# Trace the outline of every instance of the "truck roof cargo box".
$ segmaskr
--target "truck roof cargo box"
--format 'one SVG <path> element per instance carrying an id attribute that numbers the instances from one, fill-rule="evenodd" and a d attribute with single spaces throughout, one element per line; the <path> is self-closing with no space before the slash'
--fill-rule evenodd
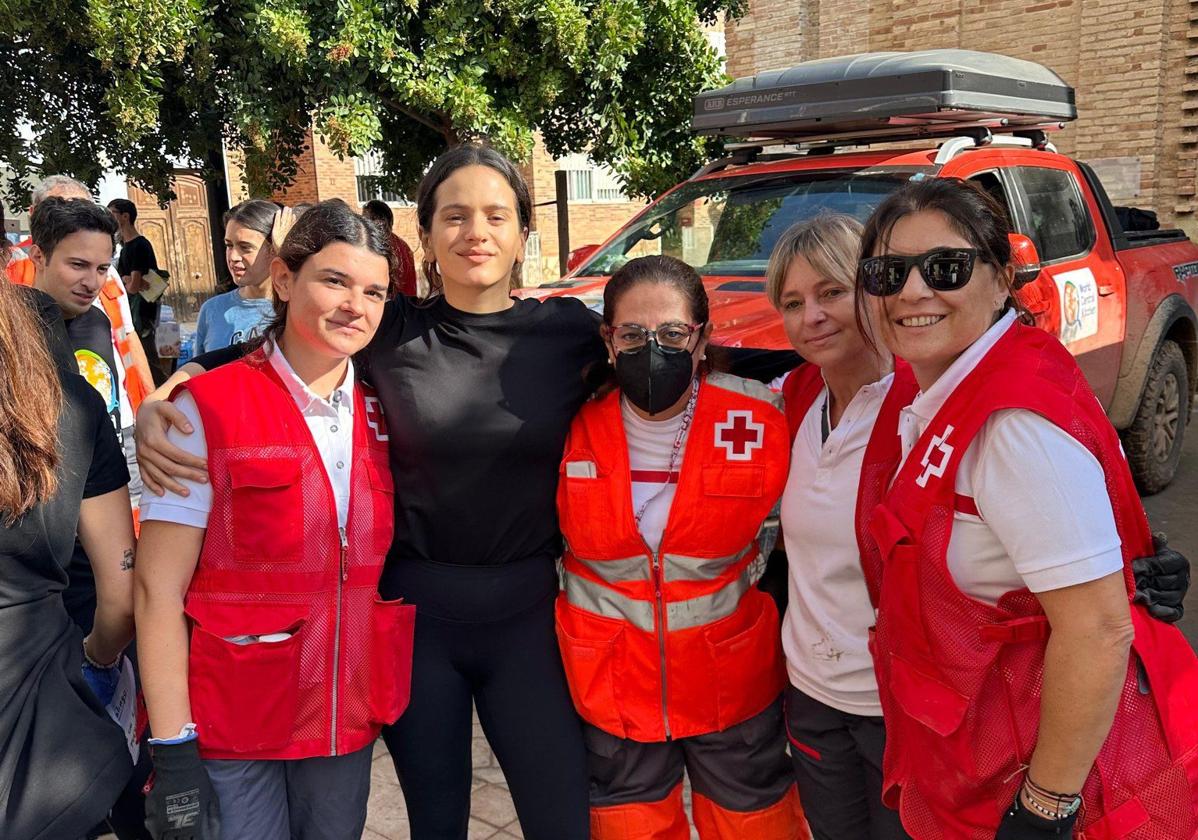
<path id="1" fill-rule="evenodd" d="M 694 130 L 701 134 L 811 141 L 850 136 L 884 139 L 896 135 L 944 135 L 977 126 L 1003 131 L 1058 128 L 1061 122 L 1076 119 L 1074 90 L 1052 71 L 1040 64 L 991 53 L 967 50 L 943 49 L 914 52 L 883 52 L 808 61 L 786 70 L 765 72 L 738 80 L 723 88 L 698 94 L 695 101 Z"/>

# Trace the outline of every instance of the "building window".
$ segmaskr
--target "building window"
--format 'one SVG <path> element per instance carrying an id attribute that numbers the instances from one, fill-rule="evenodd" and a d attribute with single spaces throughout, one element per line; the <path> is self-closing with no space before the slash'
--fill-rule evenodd
<path id="1" fill-rule="evenodd" d="M 398 192 L 385 188 L 386 178 L 381 155 L 377 152 L 371 151 L 365 155 L 354 158 L 354 162 L 358 203 L 363 204 L 372 200 L 381 200 L 391 205 L 404 206 L 413 206 L 414 204 L 408 197 Z"/>
<path id="2" fill-rule="evenodd" d="M 572 154 L 557 160 L 558 169 L 567 172 L 567 187 L 568 197 L 571 202 L 621 203 L 628 201 L 616 176 L 609 170 L 594 163 L 585 154 Z"/>

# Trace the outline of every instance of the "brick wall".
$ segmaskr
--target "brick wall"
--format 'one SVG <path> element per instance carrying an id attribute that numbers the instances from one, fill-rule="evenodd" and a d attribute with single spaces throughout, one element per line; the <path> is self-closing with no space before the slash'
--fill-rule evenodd
<path id="1" fill-rule="evenodd" d="M 1061 151 L 1084 160 L 1138 158 L 1140 173 L 1138 195 L 1112 189 L 1112 200 L 1155 209 L 1164 224 L 1182 226 L 1192 234 L 1198 233 L 1195 160 L 1198 155 L 1198 0 L 871 0 L 750 0 L 748 15 L 727 25 L 728 72 L 735 77 L 791 66 L 804 60 L 871 51 L 964 48 L 997 52 L 1046 64 L 1076 88 L 1080 119 L 1052 138 Z"/>

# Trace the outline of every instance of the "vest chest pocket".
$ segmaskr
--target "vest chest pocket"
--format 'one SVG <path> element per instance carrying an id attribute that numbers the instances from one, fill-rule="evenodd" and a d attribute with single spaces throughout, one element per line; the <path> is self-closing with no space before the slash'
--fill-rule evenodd
<path id="1" fill-rule="evenodd" d="M 563 460 L 559 469 L 559 482 L 558 509 L 561 530 L 570 548 L 580 556 L 588 558 L 606 557 L 617 547 L 617 514 L 610 471 L 603 469 L 589 450 L 571 450 Z"/>
<path id="2" fill-rule="evenodd" d="M 229 462 L 228 467 L 231 484 L 231 519 L 235 561 L 266 564 L 300 561 L 302 554 L 304 531 L 304 500 L 301 483 L 302 473 L 299 458 L 261 458 Z"/>
<path id="3" fill-rule="evenodd" d="M 388 553 L 393 539 L 395 490 L 394 480 L 388 464 L 371 461 L 365 462 L 371 489 L 373 520 L 372 546 L 375 553 L 384 555 Z"/>

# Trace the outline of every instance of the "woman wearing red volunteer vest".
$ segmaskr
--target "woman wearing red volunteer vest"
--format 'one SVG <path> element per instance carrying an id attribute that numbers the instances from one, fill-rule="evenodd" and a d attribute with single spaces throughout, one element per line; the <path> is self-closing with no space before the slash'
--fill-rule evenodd
<path id="1" fill-rule="evenodd" d="M 882 794 L 916 840 L 1009 840 L 1066 836 L 1084 838 L 1191 839 L 1198 829 L 1193 782 L 1198 776 L 1198 666 L 1182 635 L 1131 603 L 1131 558 L 1152 553 L 1150 532 L 1114 431 L 1068 352 L 1055 337 L 1021 323 L 1011 294 L 1013 272 L 1006 219 L 994 200 L 966 181 L 935 179 L 908 184 L 883 202 L 864 228 L 857 311 L 893 353 L 907 361 L 880 412 L 862 467 L 858 527 L 865 573 L 879 608 L 873 649 L 888 734 Z"/>
<path id="2" fill-rule="evenodd" d="M 407 672 L 397 664 L 410 662 L 413 607 L 377 599 L 377 584 L 392 533 L 393 488 L 387 460 L 387 429 L 374 394 L 356 381 L 351 356 L 367 344 L 379 325 L 387 288 L 389 248 L 385 233 L 336 200 L 316 205 L 294 225 L 271 268 L 277 315 L 263 346 L 242 360 L 185 383 L 175 402 L 198 433 L 175 441 L 209 463 L 208 483 L 189 482 L 189 494 L 152 497 L 144 512 L 137 570 L 137 614 L 141 671 L 150 718 L 156 777 L 146 805 L 154 838 L 213 838 L 225 840 L 347 840 L 360 837 L 365 820 L 372 747 L 383 725 L 396 721 L 407 702 Z"/>
<path id="3" fill-rule="evenodd" d="M 780 313 L 789 339 L 805 363 L 788 375 L 782 387 L 792 442 L 789 472 L 780 511 L 788 571 L 788 604 L 781 633 L 789 679 L 784 710 L 799 793 L 814 840 L 906 838 L 896 812 L 882 805 L 881 786 L 885 732 L 877 684 L 867 643 L 874 616 L 854 534 L 854 511 L 862 459 L 879 409 L 894 379 L 889 352 L 870 346 L 854 316 L 854 285 L 862 226 L 855 218 L 838 214 L 823 214 L 790 227 L 778 240 L 766 271 L 766 294 Z"/>
<path id="4" fill-rule="evenodd" d="M 756 536 L 781 491 L 786 471 L 787 429 L 775 395 L 759 383 L 707 371 L 704 352 L 711 334 L 706 293 L 699 275 L 684 262 L 665 256 L 633 259 L 615 272 L 605 289 L 603 332 L 618 388 L 586 404 L 572 424 L 561 467 L 557 507 L 566 544 L 562 592 L 557 603 L 557 631 L 572 697 L 585 722 L 591 780 L 591 836 L 597 840 L 682 840 L 691 836 L 681 798 L 684 771 L 691 775 L 694 821 L 701 838 L 778 840 L 807 837 L 785 752 L 780 693 L 785 684 L 774 601 L 754 586 L 762 568 Z"/>

